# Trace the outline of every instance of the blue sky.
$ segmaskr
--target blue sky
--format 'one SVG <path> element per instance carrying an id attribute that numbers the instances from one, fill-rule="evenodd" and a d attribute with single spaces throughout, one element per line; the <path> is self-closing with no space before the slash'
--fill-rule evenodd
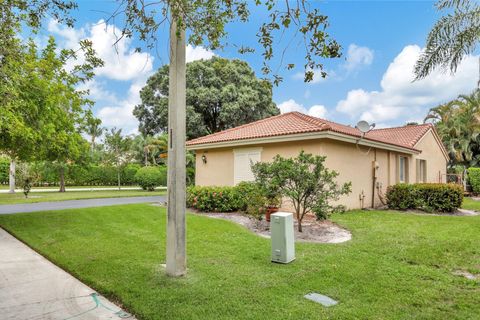
<path id="1" fill-rule="evenodd" d="M 354 124 L 361 119 L 377 123 L 378 127 L 402 125 L 407 121 L 421 121 L 431 107 L 474 89 L 478 78 L 478 56 L 468 56 L 454 76 L 437 72 L 421 82 L 412 83 L 412 67 L 424 44 L 428 32 L 440 15 L 431 1 L 317 1 L 312 4 L 329 16 L 330 25 L 329 34 L 343 46 L 343 58 L 324 61 L 330 76 L 326 79 L 316 78 L 315 83 L 304 84 L 302 76 L 303 52 L 292 46 L 288 49 L 285 61 L 294 63 L 298 66 L 293 70 L 280 72 L 285 81 L 273 90 L 274 100 L 283 112 L 295 110 L 346 124 Z M 167 32 L 162 33 L 156 52 L 133 53 L 133 48 L 143 45 L 135 39 L 120 42 L 116 51 L 112 46 L 115 27 L 122 27 L 110 21 L 107 25 L 103 21 L 114 8 L 114 1 L 80 1 L 79 10 L 74 13 L 78 23 L 73 30 L 48 20 L 39 37 L 54 35 L 62 46 L 73 47 L 82 38 L 91 38 L 99 54 L 106 62 L 106 66 L 98 71 L 95 80 L 87 85 L 91 92 L 91 97 L 97 101 L 94 110 L 96 115 L 101 118 L 106 127 L 122 127 L 125 133 L 136 133 L 137 123 L 131 112 L 135 104 L 139 103 L 138 92 L 150 75 L 163 64 L 168 63 L 167 55 L 168 43 Z M 228 27 L 229 33 L 228 42 L 256 46 L 256 32 L 260 22 L 265 18 L 265 12 L 257 9 L 252 11 L 251 21 L 247 24 L 233 24 Z M 222 51 L 210 52 L 200 47 L 187 47 L 187 59 L 209 58 L 214 55 L 230 58 L 240 58 L 249 62 L 260 77 L 261 56 L 255 54 L 239 55 L 231 45 Z M 279 62 L 275 58 L 271 66 L 277 66 Z"/>

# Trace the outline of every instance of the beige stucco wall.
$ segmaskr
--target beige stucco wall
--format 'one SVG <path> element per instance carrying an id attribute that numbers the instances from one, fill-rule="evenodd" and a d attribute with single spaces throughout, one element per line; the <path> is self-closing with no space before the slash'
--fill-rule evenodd
<path id="1" fill-rule="evenodd" d="M 435 137 L 434 133 L 430 131 L 417 143 L 416 148 L 423 151 L 418 155 L 413 156 L 413 165 L 417 165 L 415 159 L 419 159 L 426 160 L 427 166 L 427 173 L 426 171 L 427 178 L 427 182 L 431 183 L 438 182 L 446 182 L 446 174 L 447 162 L 446 158 L 442 155 L 441 150 L 439 146 L 438 141 Z M 416 167 L 415 170 L 411 170 L 409 173 L 410 177 L 410 182 L 417 182 L 416 175 Z"/>
<path id="2" fill-rule="evenodd" d="M 365 147 L 357 147 L 353 144 L 329 139 L 316 139 L 291 142 L 275 143 L 251 146 L 247 148 L 262 147 L 261 161 L 270 161 L 278 154 L 284 157 L 295 157 L 301 150 L 317 155 L 325 155 L 327 168 L 339 171 L 338 183 L 352 182 L 352 193 L 338 201 L 350 209 L 366 207 L 372 207 L 372 194 L 375 207 L 382 204 L 379 195 L 385 193 L 387 187 L 398 182 L 398 159 L 399 153 L 385 150 Z M 234 184 L 234 148 L 222 148 L 220 149 L 200 150 L 196 151 L 196 185 L 219 185 L 230 186 Z M 438 182 L 439 172 L 445 179 L 446 167 L 446 161 L 442 154 L 439 146 L 432 133 L 427 133 L 415 147 L 424 151 L 418 155 L 405 155 L 409 158 L 408 173 L 409 182 L 416 182 L 416 159 L 427 159 L 427 182 Z M 374 182 L 374 160 L 377 164 L 376 178 Z M 207 164 L 202 163 L 202 155 L 207 156 Z M 365 196 L 363 202 L 359 199 L 361 195 Z"/>

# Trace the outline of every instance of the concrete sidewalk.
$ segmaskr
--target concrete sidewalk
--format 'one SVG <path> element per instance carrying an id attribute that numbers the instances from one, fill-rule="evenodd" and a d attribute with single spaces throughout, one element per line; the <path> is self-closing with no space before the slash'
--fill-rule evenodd
<path id="1" fill-rule="evenodd" d="M 143 197 L 129 197 L 107 198 L 86 199 L 78 200 L 71 200 L 51 202 L 28 203 L 22 204 L 0 205 L 0 214 L 8 214 L 29 212 L 44 211 L 57 210 L 72 209 L 107 206 L 127 204 L 144 203 L 158 202 L 163 203 L 166 201 L 166 196 L 145 196 Z"/>
<path id="2" fill-rule="evenodd" d="M 129 319 L 133 320 L 135 318 L 104 298 L 72 276 L 56 266 L 0 228 L 0 319 L 5 320 L 41 320 L 46 319 L 57 320 Z"/>

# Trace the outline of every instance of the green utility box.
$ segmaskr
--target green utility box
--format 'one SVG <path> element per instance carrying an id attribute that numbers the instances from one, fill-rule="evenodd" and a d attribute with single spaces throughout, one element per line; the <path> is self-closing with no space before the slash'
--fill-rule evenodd
<path id="1" fill-rule="evenodd" d="M 289 263 L 295 259 L 295 242 L 294 235 L 293 214 L 285 212 L 278 212 L 271 215 L 270 230 L 271 228 L 272 256 L 272 262 L 281 263 Z"/>

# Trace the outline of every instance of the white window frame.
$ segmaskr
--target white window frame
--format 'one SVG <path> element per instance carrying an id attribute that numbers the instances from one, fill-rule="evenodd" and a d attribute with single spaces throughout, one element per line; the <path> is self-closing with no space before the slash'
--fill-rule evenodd
<path id="1" fill-rule="evenodd" d="M 254 181 L 254 176 L 251 170 L 251 162 L 255 163 L 261 161 L 261 155 L 263 148 L 242 148 L 233 150 L 234 156 L 234 185 L 244 181 Z M 244 162 L 248 160 L 248 163 Z"/>
<path id="2" fill-rule="evenodd" d="M 398 179 L 399 183 L 408 183 L 408 158 L 405 156 L 399 156 L 398 159 Z M 403 178 L 402 175 L 402 169 L 403 171 Z M 402 164 L 402 159 L 403 161 L 403 167 Z"/>
<path id="3" fill-rule="evenodd" d="M 426 183 L 427 181 L 427 161 L 423 159 L 417 159 L 417 167 L 418 165 L 417 172 L 417 182 L 422 183 Z"/>

